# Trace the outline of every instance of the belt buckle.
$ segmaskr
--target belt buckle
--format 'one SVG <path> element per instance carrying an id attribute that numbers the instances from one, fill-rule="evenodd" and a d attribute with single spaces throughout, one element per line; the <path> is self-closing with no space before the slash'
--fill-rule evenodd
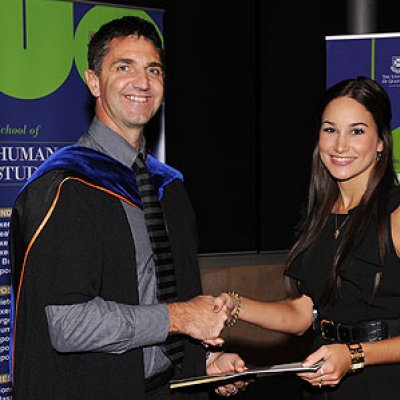
<path id="1" fill-rule="evenodd" d="M 324 340 L 328 340 L 330 341 L 335 340 L 335 325 L 333 321 L 324 319 L 320 321 L 320 325 L 321 335 Z"/>

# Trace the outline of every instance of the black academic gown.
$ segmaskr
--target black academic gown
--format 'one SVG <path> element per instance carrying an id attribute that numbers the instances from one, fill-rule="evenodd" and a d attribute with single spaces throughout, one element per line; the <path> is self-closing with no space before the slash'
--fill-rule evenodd
<path id="1" fill-rule="evenodd" d="M 11 240 L 13 289 L 15 300 L 14 314 L 15 326 L 13 334 L 13 400 L 112 400 L 144 399 L 144 383 L 142 349 L 134 349 L 118 355 L 104 352 L 58 353 L 51 345 L 44 308 L 50 304 L 66 305 L 84 302 L 98 296 L 105 300 L 134 305 L 138 304 L 138 290 L 135 260 L 135 248 L 129 224 L 120 200 L 131 202 L 134 206 L 141 206 L 135 195 L 135 183 L 130 186 L 114 180 L 119 173 L 116 161 L 87 148 L 70 170 L 56 158 L 23 189 L 16 202 L 12 213 Z M 197 245 L 194 215 L 181 180 L 173 175 L 159 183 L 176 269 L 178 295 L 180 300 L 186 300 L 201 293 L 201 286 L 196 254 Z M 174 378 L 204 374 L 205 360 L 203 347 L 195 341 L 186 338 L 183 369 L 177 372 Z M 105 176 L 96 179 L 96 161 L 90 160 L 93 155 L 104 165 Z M 178 393 L 177 398 L 205 399 L 207 394 L 198 392 L 188 397 L 187 393 Z M 163 166 L 156 163 L 154 174 L 163 175 Z M 78 145 L 72 151 L 73 159 L 77 160 L 74 151 L 83 149 Z M 76 166 L 82 162 L 85 166 L 80 172 Z"/>

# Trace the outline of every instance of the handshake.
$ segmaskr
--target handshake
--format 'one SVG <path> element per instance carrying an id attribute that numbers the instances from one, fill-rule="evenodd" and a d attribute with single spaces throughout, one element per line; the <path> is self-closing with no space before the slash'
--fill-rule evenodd
<path id="1" fill-rule="evenodd" d="M 221 293 L 218 297 L 208 296 L 198 296 L 187 301 L 183 302 L 167 303 L 170 320 L 170 334 L 182 334 L 187 335 L 195 339 L 202 341 L 203 345 L 219 346 L 223 344 L 224 340 L 219 336 L 225 326 L 231 326 L 236 322 L 241 306 L 241 297 L 235 293 L 230 292 L 228 293 Z M 226 373 L 243 372 L 245 369 L 245 362 L 236 353 L 226 353 L 222 352 L 214 352 L 206 361 L 206 371 L 207 375 L 212 375 Z M 228 397 L 236 394 L 240 391 L 245 389 L 249 382 L 241 381 L 236 381 L 218 387 L 214 390 L 219 395 Z"/>
<path id="2" fill-rule="evenodd" d="M 232 292 L 227 293 L 221 293 L 217 298 L 209 295 L 201 295 L 184 302 L 176 302 L 167 304 L 170 322 L 170 334 L 183 334 L 202 341 L 206 344 L 215 346 L 222 345 L 224 342 L 220 335 L 225 326 L 232 326 L 236 321 L 241 305 L 240 296 Z"/>

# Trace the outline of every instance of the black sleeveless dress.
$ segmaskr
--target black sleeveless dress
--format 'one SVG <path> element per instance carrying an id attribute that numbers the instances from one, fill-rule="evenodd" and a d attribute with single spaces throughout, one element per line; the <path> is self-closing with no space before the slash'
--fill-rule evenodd
<path id="1" fill-rule="evenodd" d="M 377 217 L 375 209 L 372 210 L 363 235 L 354 239 L 354 250 L 342 268 L 340 274 L 341 283 L 338 300 L 334 304 L 324 305 L 319 305 L 321 293 L 326 284 L 331 268 L 333 258 L 340 238 L 334 239 L 335 225 L 335 214 L 330 215 L 329 219 L 313 244 L 301 257 L 286 270 L 286 275 L 300 282 L 300 291 L 312 299 L 321 319 L 326 319 L 345 324 L 352 324 L 367 320 L 400 319 L 400 260 L 395 250 L 391 237 L 390 213 L 400 205 L 400 191 L 397 187 L 393 192 L 387 215 L 389 231 L 389 241 L 383 265 L 380 261 L 377 230 Z M 349 399 L 372 400 L 400 400 L 400 363 L 365 367 L 361 372 L 347 375 L 337 387 L 333 388 L 324 387 L 320 389 L 306 384 L 304 398 L 309 399 L 326 399 L 345 400 Z M 314 340 L 313 349 L 317 349 L 323 344 L 330 344 L 317 335 Z M 337 226 L 342 224 L 347 215 L 337 215 Z M 374 294 L 374 281 L 379 274 L 381 276 L 378 288 Z M 342 229 L 341 236 L 346 226 L 347 220 Z"/>

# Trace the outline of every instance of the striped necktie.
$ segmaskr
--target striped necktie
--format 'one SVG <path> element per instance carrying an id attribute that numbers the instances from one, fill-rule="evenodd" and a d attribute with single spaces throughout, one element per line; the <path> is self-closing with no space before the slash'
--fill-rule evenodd
<path id="1" fill-rule="evenodd" d="M 137 186 L 142 200 L 144 216 L 147 229 L 153 252 L 157 283 L 157 297 L 160 302 L 169 302 L 178 300 L 175 275 L 174 264 L 168 235 L 161 205 L 158 196 L 158 192 L 152 182 L 146 165 L 143 159 L 143 155 L 139 153 L 132 167 L 136 177 Z M 181 335 L 173 335 L 168 337 L 166 341 L 162 346 L 164 353 L 177 365 L 181 368 L 183 356 L 183 341 Z"/>

